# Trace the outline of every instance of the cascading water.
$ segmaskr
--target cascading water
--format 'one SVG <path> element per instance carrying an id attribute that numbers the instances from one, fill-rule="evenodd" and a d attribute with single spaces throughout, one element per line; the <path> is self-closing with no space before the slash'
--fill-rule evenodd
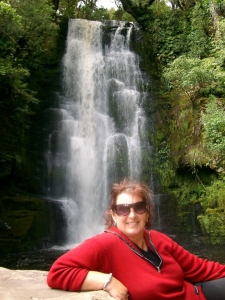
<path id="1" fill-rule="evenodd" d="M 134 179 L 140 179 L 142 168 L 142 150 L 149 143 L 145 140 L 146 132 L 144 112 L 142 106 L 147 94 L 143 88 L 143 79 L 139 67 L 139 60 L 137 55 L 129 49 L 131 33 L 135 29 L 133 25 L 127 26 L 126 22 L 117 22 L 113 21 L 106 23 L 75 19 L 69 21 L 66 52 L 62 61 L 63 71 L 64 94 L 60 98 L 60 108 L 54 111 L 58 115 L 55 132 L 49 136 L 49 150 L 47 155 L 49 175 L 49 197 L 60 200 L 67 215 L 67 243 L 79 242 L 87 237 L 103 230 L 104 221 L 102 215 L 108 206 L 108 194 L 111 183 L 126 177 L 130 177 Z M 53 145 L 57 148 L 53 152 Z"/>

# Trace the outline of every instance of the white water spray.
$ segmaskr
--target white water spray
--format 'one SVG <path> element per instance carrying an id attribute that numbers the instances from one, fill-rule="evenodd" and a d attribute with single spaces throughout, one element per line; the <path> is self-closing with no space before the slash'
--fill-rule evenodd
<path id="1" fill-rule="evenodd" d="M 50 146 L 48 154 L 49 179 L 49 194 L 61 200 L 66 199 L 64 207 L 67 215 L 67 240 L 69 244 L 78 242 L 94 234 L 102 231 L 104 227 L 103 213 L 108 207 L 108 194 L 111 183 L 127 177 L 139 180 L 142 169 L 141 146 L 140 136 L 145 130 L 145 118 L 142 106 L 146 93 L 140 90 L 143 81 L 139 66 L 138 56 L 129 49 L 133 27 L 126 27 L 125 22 L 111 23 L 111 27 L 117 30 L 107 34 L 110 42 L 103 44 L 103 23 L 77 19 L 69 21 L 69 27 L 66 50 L 63 60 L 63 78 L 65 94 L 61 97 L 61 102 L 59 111 L 61 116 L 57 126 L 56 150 L 53 154 Z M 60 184 L 60 193 L 53 193 Z M 53 144 L 53 134 L 51 134 L 49 145 Z M 58 180 L 54 179 L 58 175 Z"/>

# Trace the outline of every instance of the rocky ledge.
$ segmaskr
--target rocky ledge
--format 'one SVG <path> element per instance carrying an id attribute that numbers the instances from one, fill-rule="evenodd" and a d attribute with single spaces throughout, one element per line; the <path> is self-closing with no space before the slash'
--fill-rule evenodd
<path id="1" fill-rule="evenodd" d="M 48 287 L 46 283 L 47 271 L 27 270 L 11 270 L 4 268 L 0 268 L 0 300 L 27 300 L 25 299 L 33 300 L 69 300 L 73 299 L 80 300 L 86 299 L 87 300 L 111 300 L 115 298 L 110 297 L 108 293 L 104 291 L 97 291 L 74 293 L 76 292 L 68 292 L 59 290 L 55 290 Z"/>

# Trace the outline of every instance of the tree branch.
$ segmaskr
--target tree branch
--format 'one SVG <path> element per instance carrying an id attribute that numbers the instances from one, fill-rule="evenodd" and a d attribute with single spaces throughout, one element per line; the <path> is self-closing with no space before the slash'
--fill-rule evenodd
<path id="1" fill-rule="evenodd" d="M 128 13 L 133 16 L 136 21 L 145 28 L 145 23 L 143 20 L 143 16 L 147 14 L 147 8 L 155 2 L 155 0 L 148 0 L 145 4 L 139 3 L 141 4 L 135 4 L 134 1 L 130 0 L 120 0 L 123 6 L 123 9 Z"/>

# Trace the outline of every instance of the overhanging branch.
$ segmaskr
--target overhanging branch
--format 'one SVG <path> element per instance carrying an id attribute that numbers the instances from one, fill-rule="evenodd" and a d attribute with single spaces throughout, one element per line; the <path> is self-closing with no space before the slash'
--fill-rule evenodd
<path id="1" fill-rule="evenodd" d="M 155 0 L 150 0 L 144 3 L 145 4 L 139 3 L 141 4 L 135 4 L 134 1 L 130 0 L 120 0 L 123 6 L 123 9 L 128 13 L 133 16 L 136 21 L 140 23 L 143 27 L 145 27 L 143 23 L 143 22 L 140 21 L 141 17 L 142 19 L 145 14 L 146 16 L 147 8 L 155 2 Z"/>

